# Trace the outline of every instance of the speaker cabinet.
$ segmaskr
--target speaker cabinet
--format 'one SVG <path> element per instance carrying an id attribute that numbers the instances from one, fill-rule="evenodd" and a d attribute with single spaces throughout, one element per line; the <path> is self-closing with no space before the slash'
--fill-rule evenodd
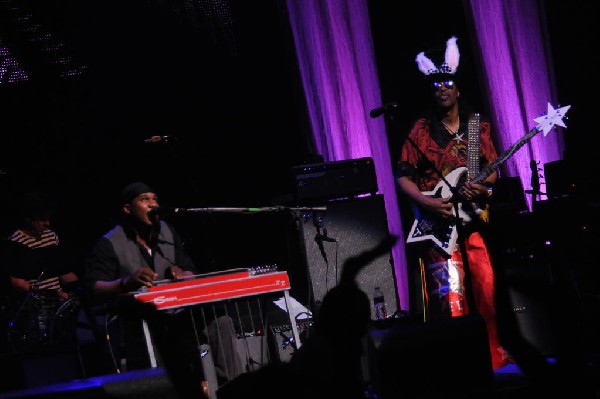
<path id="1" fill-rule="evenodd" d="M 554 282 L 554 272 L 552 264 L 542 258 L 538 249 L 523 247 L 503 256 L 496 256 L 496 287 L 497 316 L 501 337 L 507 341 L 506 345 L 508 350 L 514 345 L 522 340 L 533 349 L 543 355 L 550 355 L 555 354 L 556 348 L 555 326 L 556 318 L 552 313 L 552 304 L 559 299 L 554 297 L 559 293 Z"/>
<path id="2" fill-rule="evenodd" d="M 326 211 L 312 213 L 304 216 L 301 221 L 301 233 L 304 244 L 308 274 L 313 303 L 317 308 L 327 291 L 338 283 L 344 262 L 349 258 L 374 247 L 389 234 L 383 198 L 381 195 L 368 196 L 329 202 L 325 204 Z M 371 298 L 376 287 L 380 287 L 384 293 L 388 314 L 392 314 L 399 309 L 396 281 L 393 270 L 393 259 L 390 251 L 389 255 L 378 257 L 363 268 L 356 279 L 359 287 Z M 373 306 L 371 310 L 373 320 L 376 316 Z"/>

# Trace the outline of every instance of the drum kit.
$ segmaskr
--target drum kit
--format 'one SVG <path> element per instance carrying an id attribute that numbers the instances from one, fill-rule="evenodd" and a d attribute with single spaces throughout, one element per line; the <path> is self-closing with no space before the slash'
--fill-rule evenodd
<path id="1" fill-rule="evenodd" d="M 73 296 L 66 300 L 59 298 L 57 290 L 38 289 L 33 286 L 30 292 L 17 304 L 13 319 L 9 321 L 8 340 L 9 346 L 18 351 L 42 347 L 60 345 L 66 345 L 74 343 L 76 339 L 75 333 L 76 329 L 77 315 L 80 308 L 80 302 L 78 298 Z"/>

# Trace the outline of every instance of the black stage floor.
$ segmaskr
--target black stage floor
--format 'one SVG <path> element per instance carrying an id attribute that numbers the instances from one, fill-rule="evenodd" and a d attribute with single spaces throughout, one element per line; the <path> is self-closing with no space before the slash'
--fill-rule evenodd
<path id="1" fill-rule="evenodd" d="M 549 367 L 547 374 L 541 375 L 538 382 L 532 381 L 515 362 L 494 371 L 494 391 L 466 397 L 506 399 L 510 398 L 551 397 L 600 398 L 600 354 L 592 353 L 586 355 L 584 366 L 580 373 L 562 370 L 556 360 L 550 357 L 546 359 Z M 164 368 L 154 368 L 100 376 L 16 390 L 0 393 L 1 399 L 50 398 L 130 398 L 141 397 L 145 399 L 162 398 L 178 398 Z M 397 398 L 420 398 L 447 397 L 443 393 L 434 395 L 425 394 L 421 395 L 412 389 L 405 394 L 398 392 Z"/>

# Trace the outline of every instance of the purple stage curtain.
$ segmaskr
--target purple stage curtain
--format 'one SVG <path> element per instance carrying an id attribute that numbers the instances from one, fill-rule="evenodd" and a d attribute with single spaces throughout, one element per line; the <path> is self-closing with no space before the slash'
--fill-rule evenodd
<path id="1" fill-rule="evenodd" d="M 315 150 L 327 161 L 334 161 L 367 157 L 372 157 L 375 164 L 379 193 L 383 194 L 390 233 L 397 235 L 399 239 L 392 252 L 400 306 L 402 310 L 409 310 L 409 297 L 405 247 L 387 137 L 383 118 L 373 119 L 368 116 L 370 110 L 381 105 L 381 98 L 369 21 L 368 5 L 366 0 L 330 0 L 326 1 L 288 0 L 287 6 L 314 138 Z"/>
<path id="2" fill-rule="evenodd" d="M 499 152 L 505 151 L 521 137 L 536 125 L 533 120 L 547 111 L 548 101 L 555 107 L 560 106 L 557 96 L 551 53 L 547 38 L 543 6 L 543 2 L 536 0 L 466 0 L 466 8 L 472 17 L 476 39 L 479 48 L 482 64 L 481 76 L 483 81 L 484 95 L 489 101 L 490 112 L 496 131 L 496 140 Z M 541 168 L 546 163 L 562 159 L 564 148 L 563 129 L 554 129 L 545 138 L 541 132 L 510 158 L 502 169 L 508 176 L 519 176 L 525 189 L 531 189 L 531 178 L 530 161 L 535 160 Z M 527 202 L 530 210 L 532 203 L 531 195 L 527 195 Z M 540 191 L 545 192 L 543 185 Z"/>

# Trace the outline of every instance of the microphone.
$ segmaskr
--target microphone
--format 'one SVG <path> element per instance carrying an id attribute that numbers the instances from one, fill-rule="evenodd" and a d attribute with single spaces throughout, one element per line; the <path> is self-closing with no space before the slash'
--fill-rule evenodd
<path id="1" fill-rule="evenodd" d="M 162 136 L 156 135 L 150 137 L 146 139 L 144 139 L 144 143 L 147 144 L 151 144 L 161 142 L 168 142 L 174 140 L 175 138 L 174 136 L 164 135 Z"/>
<path id="2" fill-rule="evenodd" d="M 383 114 L 387 113 L 394 109 L 398 108 L 399 104 L 396 102 L 392 102 L 385 104 L 377 108 L 372 109 L 370 112 L 370 117 L 372 118 L 376 118 Z"/>

